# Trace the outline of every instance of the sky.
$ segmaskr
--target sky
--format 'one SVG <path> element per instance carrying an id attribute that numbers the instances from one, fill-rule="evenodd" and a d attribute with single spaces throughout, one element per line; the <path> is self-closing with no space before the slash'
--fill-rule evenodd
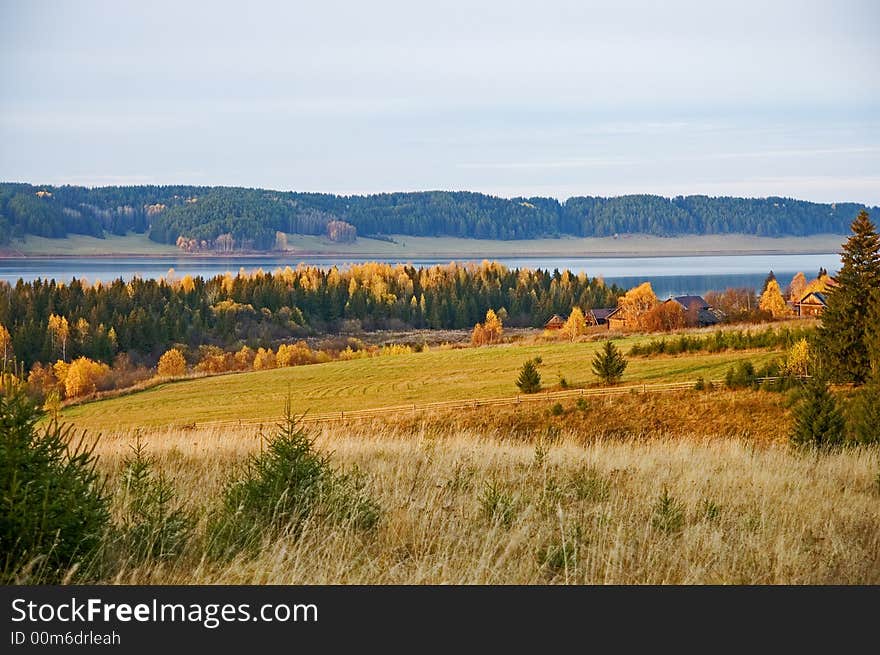
<path id="1" fill-rule="evenodd" d="M 622 195 L 632 193 L 785 196 L 824 202 L 849 201 L 880 205 L 880 3 L 875 0 L 820 2 L 688 2 L 519 0 L 417 1 L 167 2 L 0 0 L 0 180 L 52 184 L 173 184 L 228 185 L 349 194 L 434 189 L 479 191 L 504 196 Z"/>

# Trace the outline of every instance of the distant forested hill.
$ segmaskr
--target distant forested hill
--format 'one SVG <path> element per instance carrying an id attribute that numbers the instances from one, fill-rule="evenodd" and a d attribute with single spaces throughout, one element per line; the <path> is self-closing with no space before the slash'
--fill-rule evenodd
<path id="1" fill-rule="evenodd" d="M 850 222 L 864 206 L 853 203 L 822 204 L 777 197 L 762 199 L 696 196 L 680 196 L 671 199 L 652 195 L 635 195 L 615 197 L 573 197 L 563 203 L 551 198 L 500 198 L 479 193 L 430 191 L 352 196 L 225 187 L 163 186 L 138 186 L 93 188 L 0 183 L 0 244 L 28 234 L 60 238 L 72 233 L 101 237 L 106 233 L 148 232 L 153 241 L 175 244 L 180 237 L 212 247 L 218 237 L 228 249 L 272 249 L 277 233 L 324 234 L 332 220 L 352 224 L 360 235 L 401 234 L 419 236 L 447 236 L 510 240 L 564 235 L 581 236 L 607 236 L 619 233 L 640 233 L 658 235 L 743 233 L 764 236 L 801 236 L 823 233 L 847 234 Z M 867 208 L 876 217 L 879 208 Z"/>

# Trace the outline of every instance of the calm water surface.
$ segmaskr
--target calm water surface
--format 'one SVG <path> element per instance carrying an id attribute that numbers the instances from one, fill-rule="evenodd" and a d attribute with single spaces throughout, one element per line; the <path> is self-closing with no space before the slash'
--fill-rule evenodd
<path id="1" fill-rule="evenodd" d="M 796 272 L 802 271 L 810 278 L 815 276 L 821 267 L 833 274 L 841 264 L 837 254 L 809 254 L 805 255 L 724 255 L 677 257 L 531 258 L 494 258 L 510 268 L 534 268 L 567 270 L 592 276 L 602 276 L 606 283 L 629 287 L 644 281 L 651 282 L 658 296 L 697 294 L 729 287 L 751 287 L 759 289 L 769 271 L 773 270 L 784 287 Z M 250 270 L 261 268 L 266 271 L 285 266 L 295 267 L 299 262 L 324 267 L 337 266 L 341 268 L 363 260 L 327 257 L 285 258 L 281 257 L 177 258 L 88 257 L 72 259 L 26 258 L 0 261 L 0 279 L 13 284 L 20 278 L 29 281 L 39 278 L 66 281 L 74 278 L 105 282 L 121 277 L 127 280 L 137 275 L 145 278 L 164 276 L 172 267 L 178 277 L 187 274 L 208 277 L 243 268 Z M 449 259 L 415 259 L 404 261 L 398 259 L 368 258 L 372 261 L 411 263 L 417 267 L 448 263 Z"/>

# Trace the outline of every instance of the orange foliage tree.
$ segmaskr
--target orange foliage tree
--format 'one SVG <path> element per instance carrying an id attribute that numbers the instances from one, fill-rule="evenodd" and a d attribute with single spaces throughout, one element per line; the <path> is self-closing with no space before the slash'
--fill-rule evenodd
<path id="1" fill-rule="evenodd" d="M 572 341 L 576 341 L 579 337 L 586 333 L 587 328 L 585 315 L 579 307 L 574 306 L 568 318 L 561 329 L 561 335 Z"/>
<path id="2" fill-rule="evenodd" d="M 182 353 L 177 349 L 172 349 L 165 352 L 160 358 L 158 364 L 158 375 L 165 377 L 176 377 L 184 375 L 186 371 L 186 361 Z"/>
<path id="3" fill-rule="evenodd" d="M 677 302 L 673 301 L 660 303 L 643 315 L 640 322 L 640 326 L 645 330 L 654 332 L 661 331 L 670 331 L 686 327 L 688 323 L 688 318 L 686 310 Z"/>
<path id="4" fill-rule="evenodd" d="M 482 324 L 478 323 L 474 327 L 471 340 L 473 345 L 479 346 L 489 344 L 500 343 L 503 332 L 503 324 L 501 319 L 493 309 L 488 309 L 485 320 Z"/>
<path id="5" fill-rule="evenodd" d="M 272 369 L 277 367 L 275 352 L 271 349 L 265 349 L 261 347 L 257 352 L 254 359 L 253 366 L 254 370 L 259 370 Z"/>
<path id="6" fill-rule="evenodd" d="M 786 303 L 782 295 L 778 282 L 774 278 L 768 282 L 766 288 L 759 301 L 759 308 L 772 314 L 773 318 L 780 318 L 792 315 L 792 312 Z"/>
<path id="7" fill-rule="evenodd" d="M 85 357 L 79 357 L 68 365 L 64 381 L 64 388 L 66 397 L 75 398 L 95 392 L 99 383 L 110 372 L 110 368 L 106 364 L 94 361 Z"/>
<path id="8" fill-rule="evenodd" d="M 13 354 L 11 337 L 8 331 L 4 325 L 0 324 L 0 352 L 2 352 L 3 368 L 5 369 L 8 359 L 12 357 Z"/>
<path id="9" fill-rule="evenodd" d="M 656 307 L 659 302 L 650 283 L 646 282 L 629 290 L 618 302 L 621 317 L 625 320 L 627 327 L 634 328 L 641 327 L 641 323 L 643 316 Z"/>

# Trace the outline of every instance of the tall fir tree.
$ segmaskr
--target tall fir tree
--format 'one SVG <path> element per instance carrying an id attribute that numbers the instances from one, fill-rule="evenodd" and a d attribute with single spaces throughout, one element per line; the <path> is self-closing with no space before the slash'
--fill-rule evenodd
<path id="1" fill-rule="evenodd" d="M 604 343 L 603 348 L 598 351 L 594 357 L 592 363 L 592 371 L 604 384 L 615 384 L 621 380 L 628 363 L 622 352 L 617 348 L 613 342 L 609 340 Z"/>
<path id="2" fill-rule="evenodd" d="M 805 386 L 799 402 L 794 409 L 794 424 L 790 437 L 793 443 L 804 446 L 820 448 L 829 447 L 842 444 L 844 440 L 845 424 L 844 419 L 839 410 L 836 400 L 829 390 L 827 384 L 823 379 L 814 377 Z"/>
<path id="3" fill-rule="evenodd" d="M 527 360 L 521 368 L 519 376 L 516 382 L 517 387 L 525 394 L 535 393 L 541 389 L 541 377 L 538 371 L 534 360 Z"/>
<path id="4" fill-rule="evenodd" d="M 868 344 L 870 335 L 876 330 L 869 327 L 869 321 L 876 318 L 877 313 L 870 311 L 873 291 L 880 285 L 880 237 L 864 209 L 851 224 L 852 235 L 843 247 L 842 268 L 834 279 L 836 283 L 827 293 L 827 305 L 822 316 L 822 325 L 818 328 L 816 352 L 820 354 L 821 364 L 833 381 L 863 383 L 870 377 L 871 367 Z"/>
<path id="5" fill-rule="evenodd" d="M 868 311 L 868 318 L 866 328 L 866 344 L 871 372 L 871 378 L 876 384 L 880 385 L 880 287 L 874 289 L 871 295 Z"/>

